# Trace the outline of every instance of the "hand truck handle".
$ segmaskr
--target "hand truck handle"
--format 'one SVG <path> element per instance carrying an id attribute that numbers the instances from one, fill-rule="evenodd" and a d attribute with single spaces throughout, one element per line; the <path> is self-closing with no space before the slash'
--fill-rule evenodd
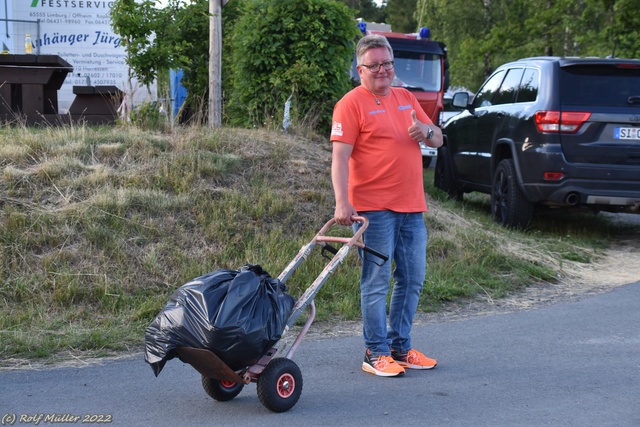
<path id="1" fill-rule="evenodd" d="M 389 260 L 389 256 L 378 251 L 372 248 L 365 246 L 361 239 L 356 245 L 364 251 L 369 253 L 381 259 L 385 262 Z M 368 226 L 369 221 L 366 217 L 362 216 L 355 215 L 351 217 L 352 221 L 356 222 L 361 222 L 364 224 L 360 228 L 363 232 Z"/>
<path id="2" fill-rule="evenodd" d="M 370 253 L 375 256 L 382 259 L 383 261 L 382 265 L 389 259 L 388 255 L 382 253 L 374 249 L 364 246 L 362 247 L 363 251 Z"/>
<path id="3" fill-rule="evenodd" d="M 328 244 L 329 242 L 342 243 L 360 248 L 364 251 L 382 259 L 384 263 L 390 258 L 386 255 L 374 249 L 365 246 L 361 238 L 362 235 L 368 226 L 369 221 L 366 217 L 355 215 L 350 218 L 355 222 L 361 222 L 362 224 L 358 230 L 354 234 L 352 238 L 347 238 L 330 236 L 326 236 L 325 234 L 329 228 L 335 224 L 335 218 L 328 221 L 316 236 L 315 240 L 321 244 L 324 248 L 335 255 L 338 251 L 334 247 Z"/>

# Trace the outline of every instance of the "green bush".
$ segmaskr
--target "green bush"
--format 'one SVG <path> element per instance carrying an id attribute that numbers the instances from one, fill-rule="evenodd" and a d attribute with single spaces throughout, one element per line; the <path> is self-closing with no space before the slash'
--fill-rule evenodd
<path id="1" fill-rule="evenodd" d="M 278 128 L 282 122 L 285 102 L 291 96 L 291 119 L 294 126 L 302 121 L 307 125 L 320 129 L 329 129 L 333 105 L 351 88 L 348 71 L 354 54 L 354 41 L 358 34 L 352 10 L 343 4 L 328 0 L 254 0 L 246 3 L 240 17 L 234 26 L 232 38 L 232 84 L 233 88 L 226 111 L 233 125 Z"/>
<path id="2" fill-rule="evenodd" d="M 130 117 L 131 123 L 142 129 L 148 130 L 151 129 L 159 129 L 164 127 L 167 123 L 167 117 L 160 111 L 159 106 L 156 102 L 144 102 L 132 109 Z"/>

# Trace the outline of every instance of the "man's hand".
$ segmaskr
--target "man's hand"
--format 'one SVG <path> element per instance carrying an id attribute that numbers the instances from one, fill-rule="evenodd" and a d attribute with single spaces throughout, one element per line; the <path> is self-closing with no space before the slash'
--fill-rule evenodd
<path id="1" fill-rule="evenodd" d="M 334 214 L 335 219 L 337 224 L 341 225 L 348 226 L 352 225 L 353 221 L 352 222 L 352 217 L 358 214 L 354 207 L 349 203 L 342 203 L 344 204 L 337 205 Z"/>
<path id="2" fill-rule="evenodd" d="M 408 130 L 409 134 L 416 142 L 420 142 L 424 141 L 428 145 L 434 148 L 440 147 L 443 141 L 442 136 L 440 128 L 432 124 L 428 125 L 424 123 L 417 119 L 416 111 L 412 110 L 411 114 L 412 118 L 412 123 Z M 433 130 L 434 134 L 431 139 L 426 139 L 429 132 L 429 127 Z"/>

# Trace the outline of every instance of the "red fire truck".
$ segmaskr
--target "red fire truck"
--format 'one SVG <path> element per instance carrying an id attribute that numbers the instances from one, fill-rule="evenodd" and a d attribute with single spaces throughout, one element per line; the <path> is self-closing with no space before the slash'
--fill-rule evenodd
<path id="1" fill-rule="evenodd" d="M 430 29 L 422 27 L 418 33 L 407 34 L 392 32 L 390 25 L 386 24 L 367 23 L 361 20 L 358 25 L 363 34 L 380 34 L 387 38 L 394 52 L 394 63 L 395 77 L 392 85 L 408 89 L 415 95 L 424 110 L 437 125 L 441 125 L 442 115 L 444 108 L 444 95 L 449 85 L 449 66 L 447 58 L 447 49 L 444 43 L 430 40 Z M 422 150 L 424 163 L 427 167 L 437 155 L 437 150 L 423 145 Z M 359 79 L 354 63 L 351 76 L 358 85 Z"/>

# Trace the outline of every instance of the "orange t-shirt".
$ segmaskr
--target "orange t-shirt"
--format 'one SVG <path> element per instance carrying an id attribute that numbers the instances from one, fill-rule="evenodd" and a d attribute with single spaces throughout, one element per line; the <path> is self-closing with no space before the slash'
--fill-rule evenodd
<path id="1" fill-rule="evenodd" d="M 377 97 L 362 86 L 358 86 L 345 95 L 334 107 L 331 142 L 340 142 L 353 145 L 353 150 L 349 162 L 349 180 L 348 184 L 349 200 L 357 211 L 366 211 L 389 210 L 408 213 L 427 211 L 424 192 L 422 158 L 421 151 L 418 143 L 409 136 L 408 129 L 412 123 L 411 111 L 416 110 L 417 119 L 424 123 L 433 124 L 414 96 L 406 89 L 392 87 L 390 93 L 383 97 Z M 376 99 L 381 102 L 378 106 Z"/>

